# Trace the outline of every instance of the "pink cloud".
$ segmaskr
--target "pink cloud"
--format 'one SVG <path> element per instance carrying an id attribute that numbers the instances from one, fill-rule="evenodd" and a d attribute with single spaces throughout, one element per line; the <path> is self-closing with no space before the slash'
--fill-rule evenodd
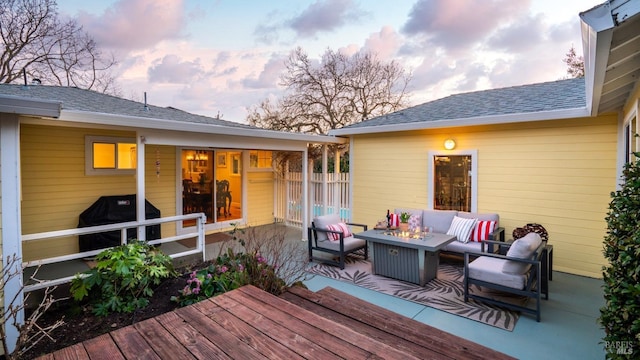
<path id="1" fill-rule="evenodd" d="M 101 15 L 97 16 L 83 12 L 79 13 L 78 20 L 94 38 L 100 46 L 112 49 L 130 50 L 147 48 L 156 44 L 163 40 L 180 38 L 183 34 L 186 23 L 185 9 L 183 0 L 121 0 L 116 2 Z"/>
<path id="2" fill-rule="evenodd" d="M 198 59 L 191 61 L 183 61 L 176 55 L 166 55 L 161 59 L 157 60 L 149 67 L 148 72 L 149 81 L 152 82 L 166 83 L 187 84 L 195 81 L 205 73 Z"/>
<path id="3" fill-rule="evenodd" d="M 373 33 L 366 39 L 363 49 L 377 54 L 380 59 L 390 59 L 394 57 L 401 45 L 402 40 L 399 34 L 390 26 L 384 26 L 379 32 Z"/>
<path id="4" fill-rule="evenodd" d="M 525 13 L 528 9 L 530 1 L 492 0 L 479 1 L 473 0 L 421 0 L 415 3 L 403 28 L 403 32 L 409 35 L 422 35 L 430 42 L 438 45 L 450 47 L 466 47 L 481 40 L 501 26 L 515 18 L 520 14 Z"/>

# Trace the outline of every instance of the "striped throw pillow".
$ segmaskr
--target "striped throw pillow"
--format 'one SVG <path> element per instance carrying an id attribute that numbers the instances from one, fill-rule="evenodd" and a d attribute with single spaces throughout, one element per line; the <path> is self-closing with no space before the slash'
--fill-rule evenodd
<path id="1" fill-rule="evenodd" d="M 449 235 L 455 235 L 457 238 L 457 240 L 463 243 L 468 243 L 471 233 L 474 229 L 477 221 L 477 219 L 473 218 L 471 219 L 454 216 L 453 220 L 447 233 Z"/>
<path id="2" fill-rule="evenodd" d="M 345 239 L 346 238 L 352 236 L 353 236 L 348 226 L 344 223 L 339 222 L 341 223 L 327 225 L 327 230 L 336 231 L 342 232 Z M 327 233 L 329 240 L 334 241 L 339 241 L 340 239 L 340 235 L 335 233 Z"/>
<path id="3" fill-rule="evenodd" d="M 474 229 L 471 234 L 470 241 L 478 242 L 482 241 L 489 240 L 489 236 L 495 229 L 496 225 L 496 221 L 478 220 L 476 225 Z"/>
<path id="4" fill-rule="evenodd" d="M 392 227 L 398 227 L 399 225 L 399 215 L 394 213 L 393 213 L 391 214 L 390 215 L 389 222 L 389 226 Z"/>

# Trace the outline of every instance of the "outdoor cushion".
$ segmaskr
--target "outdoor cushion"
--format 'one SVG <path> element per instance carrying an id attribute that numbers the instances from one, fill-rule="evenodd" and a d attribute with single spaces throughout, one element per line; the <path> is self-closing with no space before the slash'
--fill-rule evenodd
<path id="1" fill-rule="evenodd" d="M 526 284 L 527 276 L 520 274 L 512 274 L 503 272 L 502 269 L 508 260 L 490 257 L 488 256 L 481 256 L 469 263 L 469 277 L 475 279 L 501 285 L 512 288 L 519 289 L 523 289 Z"/>
<path id="2" fill-rule="evenodd" d="M 366 241 L 361 239 L 358 239 L 352 236 L 350 237 L 344 237 L 344 250 L 349 251 L 353 249 L 364 245 Z M 322 247 L 333 250 L 338 251 L 340 250 L 340 241 L 327 241 L 322 244 Z"/>
<path id="3" fill-rule="evenodd" d="M 540 235 L 536 233 L 528 233 L 525 237 L 515 240 L 510 247 L 506 255 L 507 257 L 511 257 L 525 259 L 529 259 L 540 245 L 542 241 Z M 532 265 L 515 261 L 508 260 L 503 264 L 502 270 L 504 273 L 515 274 L 524 274 Z"/>
<path id="4" fill-rule="evenodd" d="M 446 251 L 464 254 L 464 252 L 476 253 L 478 254 L 482 253 L 482 242 L 472 242 L 464 243 L 457 241 L 453 241 L 446 246 L 443 250 Z M 485 249 L 486 252 L 486 246 Z"/>
<path id="5" fill-rule="evenodd" d="M 343 237 L 348 237 L 353 236 L 348 225 L 344 223 L 340 222 L 336 224 L 331 224 L 327 225 L 327 229 L 330 230 L 335 231 L 339 231 L 343 233 Z M 334 241 L 339 241 L 340 237 L 340 235 L 335 233 L 327 233 L 329 240 Z"/>
<path id="6" fill-rule="evenodd" d="M 455 216 L 454 217 L 446 234 L 451 235 L 455 235 L 458 241 L 465 243 L 469 242 L 470 235 L 475 227 L 477 220 L 475 219 L 467 219 Z"/>
<path id="7" fill-rule="evenodd" d="M 420 215 L 411 215 L 411 216 L 408 223 L 409 225 L 409 229 L 418 230 L 422 231 L 422 214 L 418 214 Z"/>
<path id="8" fill-rule="evenodd" d="M 330 214 L 328 215 L 324 215 L 314 218 L 313 223 L 315 227 L 323 229 L 327 229 L 327 225 L 336 224 L 342 221 L 337 214 Z M 328 241 L 327 233 L 323 232 L 317 232 L 317 241 Z"/>
<path id="9" fill-rule="evenodd" d="M 423 223 L 423 227 L 431 227 L 432 231 L 438 233 L 445 234 L 449 229 L 453 219 L 458 213 L 457 211 L 453 210 L 423 210 L 422 213 Z"/>
<path id="10" fill-rule="evenodd" d="M 495 229 L 496 225 L 496 221 L 478 220 L 476 226 L 472 232 L 469 240 L 473 242 L 478 242 L 488 240 L 490 235 Z"/>
<path id="11" fill-rule="evenodd" d="M 457 216 L 465 218 L 474 218 L 478 220 L 492 221 L 496 221 L 496 227 L 499 227 L 499 214 L 495 213 L 475 213 L 469 212 L 459 211 L 457 215 Z"/>

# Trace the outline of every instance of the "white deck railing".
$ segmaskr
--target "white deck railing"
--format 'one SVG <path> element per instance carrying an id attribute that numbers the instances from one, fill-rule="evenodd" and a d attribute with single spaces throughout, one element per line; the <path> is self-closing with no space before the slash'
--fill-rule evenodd
<path id="1" fill-rule="evenodd" d="M 120 230 L 121 234 L 121 244 L 127 244 L 127 229 L 138 228 L 172 222 L 178 222 L 188 220 L 196 220 L 195 231 L 179 235 L 153 240 L 146 241 L 149 245 L 154 245 L 177 241 L 186 239 L 197 238 L 196 244 L 196 248 L 181 252 L 170 254 L 171 259 L 201 253 L 203 260 L 206 260 L 205 247 L 205 238 L 204 225 L 206 222 L 206 216 L 201 212 L 192 214 L 144 220 L 139 222 L 135 221 L 113 224 L 38 233 L 22 235 L 21 239 L 23 244 L 27 242 L 34 242 L 56 238 L 81 235 L 100 233 L 108 231 Z M 94 256 L 105 250 L 101 249 L 23 262 L 23 269 L 36 266 L 57 263 Z M 50 280 L 40 280 L 34 284 L 29 284 L 24 286 L 24 291 L 27 292 L 65 283 L 70 282 L 76 275 Z"/>
<path id="2" fill-rule="evenodd" d="M 326 180 L 326 188 L 324 185 L 324 176 L 320 173 L 313 173 L 310 178 L 310 183 L 309 212 L 312 218 L 318 216 L 325 214 L 339 214 L 341 219 L 346 222 L 351 220 L 351 209 L 349 189 L 349 173 L 328 173 Z M 276 221 L 285 223 L 288 225 L 300 227 L 302 223 L 302 198 L 303 180 L 302 173 L 298 172 L 290 172 L 282 176 L 276 176 L 274 194 L 274 199 L 276 204 L 274 213 Z"/>

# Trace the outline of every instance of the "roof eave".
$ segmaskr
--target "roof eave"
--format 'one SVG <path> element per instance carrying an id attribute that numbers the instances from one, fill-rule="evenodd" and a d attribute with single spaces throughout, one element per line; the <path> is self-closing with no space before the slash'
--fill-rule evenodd
<path id="1" fill-rule="evenodd" d="M 488 116 L 464 118 L 417 122 L 402 124 L 384 125 L 338 129 L 329 131 L 329 135 L 342 136 L 378 133 L 404 131 L 408 131 L 468 126 L 503 124 L 512 123 L 561 119 L 583 117 L 590 116 L 586 107 L 578 108 L 537 112 Z"/>
<path id="2" fill-rule="evenodd" d="M 37 100 L 14 96 L 2 95 L 0 98 L 0 113 L 8 113 L 32 116 L 37 116 L 59 118 L 62 106 L 60 102 L 43 100 Z"/>
<path id="3" fill-rule="evenodd" d="M 281 140 L 290 140 L 321 144 L 338 144 L 347 143 L 349 139 L 339 138 L 334 136 L 316 135 L 273 131 L 269 130 L 243 128 L 210 124 L 189 123 L 189 122 L 142 117 L 138 117 L 101 113 L 72 110 L 62 110 L 58 120 L 79 123 L 118 126 L 160 130 L 218 134 L 233 136 L 240 136 Z"/>
<path id="4" fill-rule="evenodd" d="M 611 4 L 607 2 L 584 12 L 580 13 L 584 56 L 585 82 L 587 108 L 592 116 L 598 115 L 600 101 L 607 68 L 608 58 L 615 25 L 611 12 Z"/>

